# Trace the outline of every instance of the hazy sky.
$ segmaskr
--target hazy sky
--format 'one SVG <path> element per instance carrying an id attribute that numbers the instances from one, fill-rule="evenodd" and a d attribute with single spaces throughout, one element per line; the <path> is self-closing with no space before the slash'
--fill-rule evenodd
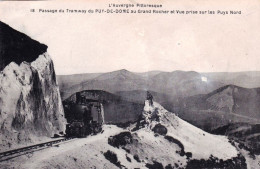
<path id="1" fill-rule="evenodd" d="M 30 2 L 0 2 L 0 20 L 8 24 L 12 27 L 49 46 L 48 51 L 54 61 L 56 74 L 68 74 L 98 72 L 106 72 L 121 69 L 127 69 L 131 71 L 140 72 L 152 70 L 174 71 L 175 70 L 192 70 L 201 72 L 244 71 L 249 71 L 260 70 L 260 0 L 254 0 L 247 1 L 241 0 L 157 0 L 149 0 L 145 1 L 137 0 L 101 0 L 97 2 L 91 1 L 66 2 L 52 1 Z M 147 3 L 164 4 L 162 9 L 177 10 L 221 10 L 225 11 L 236 10 L 242 11 L 242 15 L 223 15 L 219 14 L 211 15 L 176 15 L 154 14 L 70 14 L 31 13 L 30 8 L 39 9 L 84 9 L 107 8 L 109 3 L 137 3 Z"/>

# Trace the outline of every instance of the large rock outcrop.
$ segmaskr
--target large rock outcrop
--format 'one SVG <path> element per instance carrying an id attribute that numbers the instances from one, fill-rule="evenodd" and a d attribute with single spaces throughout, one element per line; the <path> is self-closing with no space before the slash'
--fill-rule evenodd
<path id="1" fill-rule="evenodd" d="M 47 51 L 47 46 L 42 44 L 19 32 L 13 29 L 0 21 L 0 103 L 0 149 L 4 150 L 17 147 L 17 145 L 23 145 L 32 143 L 54 135 L 56 133 L 65 132 L 66 119 L 65 118 L 55 73 L 53 63 Z"/>
<path id="2" fill-rule="evenodd" d="M 32 62 L 36 60 L 40 54 L 42 54 L 47 51 L 47 46 L 36 41 L 32 39 L 24 34 L 17 31 L 0 21 L 0 62 L 0 71 L 2 71 L 9 63 L 14 62 L 18 64 L 19 64 L 25 61 L 28 62 Z"/>

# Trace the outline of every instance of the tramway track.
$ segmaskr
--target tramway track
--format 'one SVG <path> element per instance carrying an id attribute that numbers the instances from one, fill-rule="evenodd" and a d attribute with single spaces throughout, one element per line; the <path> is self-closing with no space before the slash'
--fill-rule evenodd
<path id="1" fill-rule="evenodd" d="M 46 148 L 58 143 L 64 142 L 70 140 L 75 139 L 75 137 L 71 137 L 69 138 L 65 138 L 57 140 L 47 142 L 33 145 L 25 147 L 20 148 L 7 151 L 3 152 L 0 152 L 0 162 L 3 161 L 8 160 L 8 157 L 10 157 L 14 155 L 23 153 L 27 154 L 25 153 L 30 153 L 30 150 L 36 150 L 42 148 Z"/>

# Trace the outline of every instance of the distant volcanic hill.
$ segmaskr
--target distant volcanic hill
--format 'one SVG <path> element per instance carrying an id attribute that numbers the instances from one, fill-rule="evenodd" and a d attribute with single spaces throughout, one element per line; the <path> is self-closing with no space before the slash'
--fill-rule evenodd
<path id="1" fill-rule="evenodd" d="M 260 88 L 249 89 L 236 86 L 232 85 L 229 85 L 222 87 L 208 94 L 204 95 L 200 95 L 188 98 L 185 103 L 185 107 L 188 107 L 189 109 L 198 110 L 209 110 L 220 111 L 228 113 L 233 113 L 244 116 L 260 119 L 260 109 L 259 105 L 260 101 Z"/>
<path id="2" fill-rule="evenodd" d="M 64 114 L 58 86 L 57 83 L 53 63 L 47 51 L 47 46 L 33 40 L 28 36 L 13 29 L 0 21 L 0 105 L 0 130 L 1 134 L 0 146 L 1 150 L 14 148 L 18 145 L 23 145 L 32 143 L 65 131 L 66 118 L 64 118 Z"/>
<path id="3" fill-rule="evenodd" d="M 64 100 L 65 99 L 74 93 L 79 91 L 88 90 L 102 90 L 107 91 L 111 93 L 113 93 L 117 91 L 125 91 L 137 89 L 145 89 L 146 87 L 146 80 L 141 78 L 140 76 L 130 72 L 126 70 L 120 70 L 115 72 L 105 73 L 98 76 L 93 79 L 86 80 L 86 81 L 79 84 L 74 85 L 65 89 L 63 88 L 61 91 L 62 99 Z"/>
<path id="4" fill-rule="evenodd" d="M 85 74 L 81 74 L 65 75 L 58 75 L 57 78 L 57 82 L 58 80 L 60 90 L 63 91 L 63 89 L 65 89 L 77 84 L 79 84 L 86 81 L 94 78 L 102 74 L 98 73 L 83 73 Z"/>
<path id="5" fill-rule="evenodd" d="M 212 81 L 212 80 L 203 76 L 199 73 L 192 71 L 184 72 L 186 71 L 176 71 L 172 72 L 164 72 L 156 75 L 151 78 L 151 82 L 149 84 L 149 89 L 155 91 L 169 95 L 177 97 L 183 97 L 190 96 L 198 94 L 205 94 L 222 86 L 223 84 L 216 81 Z"/>
<path id="6" fill-rule="evenodd" d="M 227 85 L 207 94 L 197 95 L 184 98 L 177 104 L 178 110 L 169 103 L 167 104 L 170 110 L 175 110 L 179 115 L 179 116 L 193 124 L 208 131 L 223 126 L 234 123 L 243 122 L 255 124 L 260 122 L 260 110 L 259 106 L 260 96 L 260 88 L 249 89 L 240 87 L 233 85 Z"/>
<path id="7" fill-rule="evenodd" d="M 240 86 L 246 88 L 256 88 L 260 87 L 260 71 L 249 71 L 245 72 L 218 72 L 206 73 L 202 73 L 202 75 L 207 77 L 215 81 L 218 81 L 225 84 L 232 84 L 238 86 Z"/>

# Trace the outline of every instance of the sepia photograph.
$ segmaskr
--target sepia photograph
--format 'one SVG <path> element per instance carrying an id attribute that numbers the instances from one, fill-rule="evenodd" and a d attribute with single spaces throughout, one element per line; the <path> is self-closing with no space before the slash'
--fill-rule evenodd
<path id="1" fill-rule="evenodd" d="M 32 0 L 26 1 L 0 0 L 0 169 L 7 169 L 134 169 L 260 169 L 260 4 L 259 0 L 109 0 L 74 0 Z"/>

